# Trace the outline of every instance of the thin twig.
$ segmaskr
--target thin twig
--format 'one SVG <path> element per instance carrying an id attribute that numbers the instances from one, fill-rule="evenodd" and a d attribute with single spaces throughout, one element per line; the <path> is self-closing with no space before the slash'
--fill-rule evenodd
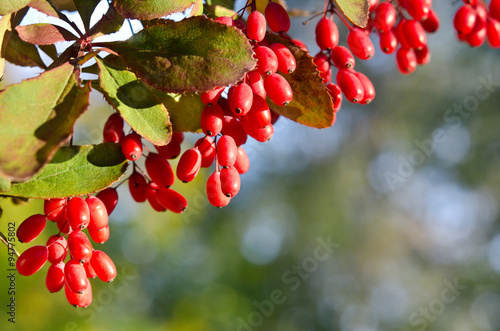
<path id="1" fill-rule="evenodd" d="M 12 244 L 10 244 L 5 236 L 1 231 L 0 233 L 0 241 L 2 241 L 7 247 L 10 250 L 15 254 L 18 259 L 20 255 L 17 251 Z"/>

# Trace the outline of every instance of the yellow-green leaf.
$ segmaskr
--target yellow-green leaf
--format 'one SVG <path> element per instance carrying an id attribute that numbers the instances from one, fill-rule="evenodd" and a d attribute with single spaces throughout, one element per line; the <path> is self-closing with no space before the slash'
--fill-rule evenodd
<path id="1" fill-rule="evenodd" d="M 368 0 L 335 0 L 336 5 L 348 20 L 352 23 L 359 27 L 363 28 L 367 26 L 369 15 L 369 5 Z"/>

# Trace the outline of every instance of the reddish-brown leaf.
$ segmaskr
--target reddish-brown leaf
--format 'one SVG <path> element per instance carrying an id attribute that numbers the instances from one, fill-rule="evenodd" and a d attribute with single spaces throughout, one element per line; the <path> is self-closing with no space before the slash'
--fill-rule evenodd
<path id="1" fill-rule="evenodd" d="M 32 44 L 39 45 L 46 45 L 53 44 L 57 42 L 76 40 L 78 39 L 75 36 L 67 30 L 61 27 L 54 25 L 46 23 L 38 23 L 29 25 L 16 27 L 16 30 L 23 41 L 28 42 Z"/>

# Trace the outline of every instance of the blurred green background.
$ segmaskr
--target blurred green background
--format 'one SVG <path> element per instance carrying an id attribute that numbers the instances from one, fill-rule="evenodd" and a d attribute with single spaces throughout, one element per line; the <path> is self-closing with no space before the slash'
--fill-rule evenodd
<path id="1" fill-rule="evenodd" d="M 190 206 L 184 214 L 156 213 L 147 205 L 133 203 L 125 186 L 119 188 L 121 202 L 110 217 L 111 239 L 99 248 L 111 256 L 118 269 L 118 277 L 109 285 L 93 279 L 93 304 L 80 310 L 68 305 L 63 292 L 50 295 L 44 285 L 47 266 L 31 277 L 16 276 L 16 324 L 8 323 L 5 311 L 10 298 L 6 248 L 1 250 L 0 330 L 244 330 L 280 330 L 295 331 L 330 330 L 354 331 L 427 330 L 485 331 L 500 330 L 500 221 L 498 211 L 500 196 L 500 53 L 485 46 L 475 50 L 457 42 L 451 23 L 459 2 L 433 1 L 441 20 L 441 30 L 428 38 L 433 60 L 410 76 L 401 75 L 395 67 L 394 56 L 383 54 L 378 47 L 374 59 L 355 66 L 373 80 L 378 96 L 369 106 L 353 105 L 345 101 L 332 128 L 321 130 L 303 127 L 282 117 L 277 123 L 272 141 L 262 144 L 252 142 L 245 146 L 251 160 L 250 172 L 242 177 L 242 190 L 226 209 L 208 207 L 203 187 L 212 170 L 202 172 L 193 183 L 173 186 L 187 196 Z M 76 126 L 75 143 L 99 143 L 104 122 L 111 111 L 98 93 L 93 93 L 92 105 Z M 9 222 L 21 223 L 29 215 L 42 212 L 41 200 L 19 205 L 1 199 L 2 214 L 0 229 L 6 235 Z M 319 50 L 314 42 L 314 20 L 304 27 L 302 18 L 294 18 L 290 36 L 304 40 L 313 55 Z M 40 73 L 10 65 L 3 86 Z M 51 222 L 42 235 L 30 244 L 16 246 L 21 252 L 34 244 L 44 244 L 57 227 Z M 288 1 L 289 7 L 317 11 L 323 2 Z M 189 149 L 200 135 L 188 134 L 182 148 Z M 341 28 L 341 44 L 345 44 L 346 30 Z"/>

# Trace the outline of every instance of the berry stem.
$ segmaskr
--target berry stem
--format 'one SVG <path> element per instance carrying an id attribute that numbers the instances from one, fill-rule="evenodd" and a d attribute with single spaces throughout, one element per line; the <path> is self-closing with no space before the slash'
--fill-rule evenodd
<path id="1" fill-rule="evenodd" d="M 341 20 L 350 31 L 352 28 L 352 27 L 344 17 L 343 15 L 338 8 L 334 8 L 333 10 L 334 12 Z"/>
<path id="2" fill-rule="evenodd" d="M 12 244 L 10 244 L 5 236 L 1 231 L 0 233 L 0 240 L 6 245 L 8 249 L 12 251 L 17 258 L 19 258 L 20 255 Z"/>

